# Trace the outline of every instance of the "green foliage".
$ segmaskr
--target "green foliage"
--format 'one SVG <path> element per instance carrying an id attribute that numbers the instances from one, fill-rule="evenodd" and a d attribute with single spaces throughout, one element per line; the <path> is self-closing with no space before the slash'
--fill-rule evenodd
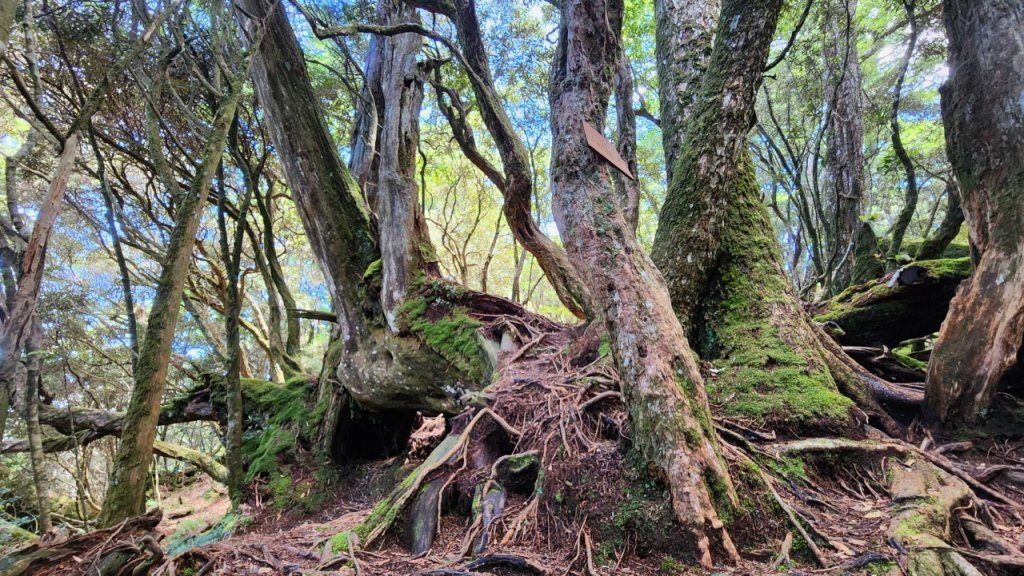
<path id="1" fill-rule="evenodd" d="M 252 518 L 232 512 L 225 515 L 217 524 L 205 531 L 197 533 L 195 531 L 201 521 L 197 520 L 183 522 L 169 539 L 166 547 L 168 555 L 178 555 L 190 549 L 211 544 L 227 538 L 239 530 L 243 529 L 252 523 Z"/>

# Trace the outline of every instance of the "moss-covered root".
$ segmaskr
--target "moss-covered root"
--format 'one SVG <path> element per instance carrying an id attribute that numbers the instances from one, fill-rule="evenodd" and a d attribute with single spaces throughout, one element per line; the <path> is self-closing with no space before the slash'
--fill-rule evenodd
<path id="1" fill-rule="evenodd" d="M 892 458 L 889 465 L 890 489 L 895 514 L 888 529 L 889 536 L 906 550 L 908 573 L 918 576 L 941 576 L 945 575 L 980 576 L 980 572 L 949 545 L 951 517 L 953 511 L 965 505 L 972 496 L 971 490 L 963 481 L 944 472 L 928 462 L 918 458 L 908 464 Z"/>

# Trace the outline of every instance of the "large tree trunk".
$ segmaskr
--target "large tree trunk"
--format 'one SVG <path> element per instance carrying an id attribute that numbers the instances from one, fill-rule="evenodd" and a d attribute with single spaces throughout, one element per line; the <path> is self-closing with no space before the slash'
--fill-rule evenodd
<path id="1" fill-rule="evenodd" d="M 842 364 L 825 350 L 782 269 L 777 241 L 758 187 L 745 136 L 753 124 L 753 106 L 781 6 L 779 1 L 752 3 L 725 1 L 713 51 L 694 109 L 660 218 L 652 257 L 666 277 L 675 311 L 700 355 L 720 369 L 718 377 L 708 382 L 708 393 L 722 401 L 724 414 L 753 418 L 774 425 L 791 434 L 813 431 L 839 432 L 853 426 L 851 403 L 839 393 L 828 366 Z M 843 385 L 861 389 L 864 383 L 845 371 Z M 882 409 L 873 404 L 870 411 L 882 417 Z"/>
<path id="2" fill-rule="evenodd" d="M 826 61 L 827 85 L 834 93 L 828 119 L 826 145 L 827 193 L 833 212 L 834 229 L 827 235 L 831 237 L 829 262 L 832 272 L 825 282 L 830 294 L 838 293 L 851 283 L 856 255 L 856 243 L 864 194 L 863 117 L 863 104 L 861 94 L 861 76 L 854 19 L 858 0 L 829 0 L 823 13 L 825 25 L 824 50 Z"/>
<path id="3" fill-rule="evenodd" d="M 352 400 L 363 410 L 459 412 L 463 393 L 484 386 L 489 370 L 462 370 L 469 364 L 455 362 L 420 334 L 405 334 L 400 318 L 396 324 L 402 333 L 396 334 L 387 328 L 380 302 L 380 275 L 373 263 L 379 258 L 368 217 L 363 213 L 355 181 L 341 160 L 332 141 L 304 63 L 303 54 L 280 3 L 267 0 L 244 0 L 241 5 L 246 14 L 261 19 L 267 27 L 266 37 L 255 50 L 252 76 L 257 97 L 266 113 L 271 139 L 280 155 L 287 180 L 315 256 L 325 274 L 335 310 L 337 332 L 326 357 L 320 395 L 327 407 L 322 426 L 322 442 L 336 454 L 346 451 L 335 443 L 342 410 Z M 394 174 L 407 177 L 415 140 L 409 129 L 415 114 L 405 91 L 392 108 L 396 122 L 387 144 L 396 148 L 387 152 L 380 150 L 381 156 L 393 154 Z M 382 234 L 401 235 L 417 209 L 414 197 L 402 205 L 380 208 L 395 211 L 391 217 L 398 223 L 390 233 L 382 226 Z M 404 81 L 408 68 L 394 70 L 394 82 Z M 409 238 L 391 237 L 386 242 L 402 243 Z M 417 270 L 411 262 L 404 262 L 406 272 Z M 398 184 L 402 194 L 416 193 Z M 397 62 L 409 62 L 407 54 Z"/>
<path id="4" fill-rule="evenodd" d="M 633 444 L 669 486 L 675 516 L 693 538 L 699 561 L 706 569 L 713 565 L 709 533 L 714 534 L 729 560 L 738 560 L 737 553 L 717 513 L 706 481 L 725 487 L 725 493 L 735 498 L 727 469 L 720 455 L 701 376 L 680 324 L 674 316 L 664 281 L 625 221 L 621 204 L 616 197 L 605 160 L 588 147 L 582 123 L 602 128 L 621 49 L 622 0 L 567 0 L 561 4 L 561 22 L 558 46 L 551 77 L 553 210 L 566 248 L 581 272 L 585 270 L 596 311 L 603 315 L 631 417 Z"/>
<path id="5" fill-rule="evenodd" d="M 1024 91 L 1024 3 L 1020 0 L 945 0 L 944 5 L 949 47 L 950 76 L 941 91 L 948 154 L 959 182 L 964 213 L 972 244 L 980 257 L 975 274 L 961 286 L 953 301 L 930 360 L 926 398 L 929 407 L 940 421 L 955 423 L 977 420 L 1001 383 L 1015 384 L 1020 391 L 1020 373 L 1013 383 L 1009 375 L 1020 367 L 1024 337 L 1024 145 L 1024 107 L 1020 98 Z"/>
<path id="6" fill-rule="evenodd" d="M 693 110 L 701 80 L 711 53 L 716 25 L 721 8 L 721 0 L 655 0 L 656 36 L 656 56 L 659 86 L 660 115 L 667 182 L 672 183 L 679 152 L 683 147 L 686 124 Z"/>
<path id="7" fill-rule="evenodd" d="M 207 137 L 202 159 L 188 191 L 177 207 L 176 218 L 141 347 L 125 427 L 115 460 L 112 476 L 99 520 L 101 525 L 110 526 L 127 518 L 144 513 L 148 473 L 159 417 L 161 397 L 166 383 L 167 370 L 184 288 L 196 235 L 212 181 L 225 149 L 227 137 L 242 91 L 241 78 L 233 78 L 229 91 L 220 104 Z"/>
<path id="8" fill-rule="evenodd" d="M 374 106 L 361 105 L 361 114 L 376 114 L 375 121 L 363 118 L 357 119 L 358 131 L 354 148 L 372 154 L 373 162 L 353 156 L 353 164 L 370 168 L 371 173 L 360 177 L 369 206 L 377 218 L 382 269 L 381 304 L 391 331 L 398 331 L 397 312 L 412 286 L 416 272 L 426 272 L 433 277 L 438 275 L 436 259 L 424 216 L 418 201 L 418 189 L 416 181 L 416 156 L 419 140 L 419 116 L 423 95 L 423 75 L 417 62 L 422 40 L 419 34 L 407 33 L 372 39 L 366 66 L 367 87 L 363 90 L 363 99 L 373 98 Z M 380 0 L 377 13 L 383 24 L 420 23 L 415 9 L 398 0 Z M 375 138 L 362 132 L 375 128 L 380 130 Z M 366 142 L 377 142 L 375 147 L 367 147 Z"/>

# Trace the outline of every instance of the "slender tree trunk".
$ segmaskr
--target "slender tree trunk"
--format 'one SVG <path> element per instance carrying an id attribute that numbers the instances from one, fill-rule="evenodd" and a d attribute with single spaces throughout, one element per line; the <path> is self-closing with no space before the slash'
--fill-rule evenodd
<path id="1" fill-rule="evenodd" d="M 861 72 L 857 49 L 857 37 L 855 23 L 857 0 L 829 0 L 823 13 L 825 25 L 824 49 L 828 79 L 825 84 L 835 91 L 828 119 L 826 145 L 827 194 L 833 213 L 829 263 L 832 271 L 825 280 L 829 294 L 836 294 L 851 284 L 856 254 L 856 239 L 861 224 L 860 216 L 864 199 L 863 104 L 861 93 Z"/>
<path id="2" fill-rule="evenodd" d="M 240 506 L 245 494 L 245 467 L 242 454 L 244 408 L 242 396 L 241 373 L 243 368 L 239 326 L 242 304 L 239 283 L 242 250 L 245 228 L 253 193 L 258 183 L 247 165 L 239 166 L 243 174 L 244 193 L 238 204 L 238 211 L 234 233 L 229 241 L 226 208 L 226 198 L 227 188 L 224 182 L 224 171 L 222 163 L 218 168 L 219 201 L 218 206 L 218 224 L 220 235 L 221 256 L 226 270 L 225 338 L 226 344 L 225 374 L 227 419 L 225 434 L 227 474 L 226 481 L 234 508 Z"/>
<path id="3" fill-rule="evenodd" d="M 679 153 L 682 149 L 685 135 L 685 126 L 693 110 L 701 80 L 710 56 L 716 27 L 722 4 L 721 0 L 655 0 L 656 36 L 656 58 L 659 83 L 660 117 L 667 178 L 668 183 L 672 182 Z"/>
<path id="4" fill-rule="evenodd" d="M 579 269 L 585 271 L 597 311 L 604 316 L 632 423 L 634 445 L 669 486 L 675 516 L 693 538 L 698 559 L 706 569 L 713 565 L 709 535 L 713 533 L 729 561 L 739 557 L 716 511 L 706 481 L 718 482 L 735 499 L 730 477 L 718 451 L 703 382 L 678 320 L 674 317 L 665 283 L 624 219 L 622 208 L 615 196 L 606 162 L 588 147 L 583 130 L 584 121 L 601 129 L 621 52 L 620 38 L 623 6 L 621 0 L 567 0 L 561 4 L 561 21 L 558 46 L 551 77 L 553 209 L 564 244 Z"/>
<path id="5" fill-rule="evenodd" d="M 886 256 L 887 269 L 896 269 L 896 256 L 900 253 L 904 236 L 912 220 L 918 201 L 918 187 L 915 167 L 902 141 L 899 118 L 904 83 L 916 45 L 918 34 L 915 12 L 915 0 L 903 0 L 909 23 L 910 34 L 905 52 L 900 62 L 896 85 L 895 84 L 892 107 L 890 115 L 891 135 L 893 149 L 904 170 L 906 179 L 906 188 L 904 196 L 904 204 L 893 227 L 890 244 Z"/>
<path id="6" fill-rule="evenodd" d="M 806 432 L 842 433 L 853 428 L 855 411 L 849 401 L 840 394 L 827 366 L 840 364 L 829 357 L 782 268 L 780 252 L 766 206 L 762 202 L 746 138 L 753 123 L 753 108 L 782 1 L 751 3 L 729 0 L 725 1 L 713 52 L 692 114 L 672 182 L 660 216 L 652 256 L 661 271 L 665 274 L 675 310 L 700 356 L 722 370 L 708 385 L 709 393 L 723 403 L 723 413 L 769 422 L 790 434 Z M 843 386 L 862 388 L 863 384 L 845 371 Z M 885 413 L 874 404 L 871 411 L 880 415 Z"/>
<path id="7" fill-rule="evenodd" d="M 941 422 L 955 423 L 977 421 L 1001 384 L 1014 385 L 1020 392 L 1022 349 L 1024 338 L 1024 201 L 1024 109 L 1021 98 L 1024 93 L 1024 3 L 1020 0 L 944 0 L 945 21 L 949 44 L 950 76 L 941 91 L 948 154 L 961 188 L 963 210 L 974 250 L 980 256 L 975 273 L 959 287 L 931 357 L 926 392 L 928 407 Z"/>
<path id="8" fill-rule="evenodd" d="M 626 163 L 634 178 L 629 178 L 616 171 L 613 176 L 618 197 L 622 203 L 623 215 L 628 226 L 635 232 L 638 226 L 639 214 L 640 187 L 638 182 L 637 163 L 636 116 L 633 106 L 634 83 L 628 59 L 624 52 L 616 69 L 615 86 L 615 99 L 617 126 L 617 150 Z"/>
<path id="9" fill-rule="evenodd" d="M 948 182 L 946 188 L 946 209 L 943 219 L 935 232 L 921 244 L 915 257 L 916 260 L 929 260 L 941 258 L 945 251 L 959 233 L 964 221 L 964 214 L 962 209 L 960 191 L 956 182 Z"/>
<path id="10" fill-rule="evenodd" d="M 206 140 L 202 160 L 189 189 L 177 206 L 176 218 L 141 347 L 126 421 L 99 522 L 103 526 L 110 526 L 132 516 L 144 513 L 148 474 L 158 422 L 160 403 L 166 380 L 168 364 L 185 283 L 203 207 L 206 203 L 212 181 L 225 149 L 227 137 L 242 90 L 241 79 L 233 77 L 229 91 L 220 104 Z"/>
<path id="11" fill-rule="evenodd" d="M 37 503 L 37 520 L 40 534 L 46 534 L 52 530 L 49 490 L 49 482 L 47 474 L 44 454 L 42 432 L 39 420 L 39 392 L 41 377 L 41 361 L 39 356 L 41 337 L 41 328 L 37 319 L 33 318 L 31 332 L 25 346 L 27 366 L 19 367 L 19 371 L 24 370 L 25 384 L 24 414 L 30 450 L 30 457 Z"/>
<path id="12" fill-rule="evenodd" d="M 534 191 L 529 155 L 523 142 L 515 130 L 494 85 L 480 23 L 477 16 L 475 0 L 456 0 L 442 3 L 424 0 L 418 0 L 416 5 L 428 10 L 441 12 L 453 20 L 456 29 L 460 46 L 468 68 L 467 73 L 474 92 L 481 117 L 495 143 L 504 168 L 504 211 L 506 219 L 517 241 L 534 256 L 563 305 L 578 318 L 588 317 L 589 299 L 584 281 L 568 260 L 564 251 L 551 241 L 540 229 L 533 217 L 531 205 Z"/>

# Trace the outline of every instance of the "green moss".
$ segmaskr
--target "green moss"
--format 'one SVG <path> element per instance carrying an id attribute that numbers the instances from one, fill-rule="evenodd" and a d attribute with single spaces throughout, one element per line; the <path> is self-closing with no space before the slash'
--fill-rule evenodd
<path id="1" fill-rule="evenodd" d="M 382 274 L 382 259 L 378 259 L 370 263 L 370 264 L 366 269 L 363 275 L 364 283 Z"/>
<path id="2" fill-rule="evenodd" d="M 722 405 L 722 413 L 727 416 L 739 416 L 800 428 L 833 429 L 846 427 L 853 403 L 839 392 L 823 360 L 816 337 L 809 326 L 804 326 L 799 303 L 781 267 L 778 245 L 755 179 L 752 162 L 747 157 L 737 171 L 735 199 L 728 207 L 726 236 L 722 239 L 722 253 L 718 276 L 712 279 L 714 297 L 709 298 L 694 339 L 701 357 L 711 360 L 719 372 L 707 381 L 707 389 L 713 401 Z"/>
<path id="3" fill-rule="evenodd" d="M 457 289 L 446 284 L 432 284 L 426 295 L 409 297 L 400 307 L 397 315 L 399 326 L 415 335 L 426 345 L 445 359 L 469 380 L 480 382 L 489 377 L 490 365 L 486 351 L 482 344 L 478 332 L 482 324 L 472 318 L 461 308 L 451 303 L 458 296 Z"/>

